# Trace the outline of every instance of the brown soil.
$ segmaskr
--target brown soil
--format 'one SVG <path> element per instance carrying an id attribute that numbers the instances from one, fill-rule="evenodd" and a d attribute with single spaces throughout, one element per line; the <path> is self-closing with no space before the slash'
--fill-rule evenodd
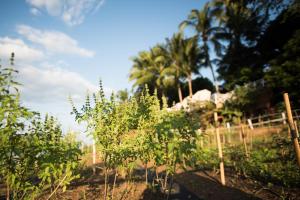
<path id="1" fill-rule="evenodd" d="M 254 180 L 236 175 L 233 171 L 226 170 L 226 186 L 222 186 L 219 181 L 219 174 L 212 171 L 202 171 L 179 171 L 175 177 L 175 183 L 169 199 L 184 200 L 232 200 L 237 200 L 264 199 L 268 200 L 291 199 L 300 199 L 300 188 L 285 188 L 278 186 L 267 187 L 266 185 Z M 144 178 L 141 172 L 137 172 L 133 179 L 133 183 L 127 183 L 124 179 L 120 178 L 118 179 L 114 194 L 114 199 L 141 200 L 161 200 L 166 199 L 166 195 L 157 190 L 147 188 L 144 182 Z M 103 199 L 104 181 L 102 177 L 98 175 L 85 174 L 82 179 L 71 185 L 65 193 L 56 197 L 57 199 L 80 200 L 89 199 L 87 200 Z M 111 184 L 113 179 L 111 175 Z"/>
<path id="2" fill-rule="evenodd" d="M 226 186 L 222 186 L 219 181 L 219 173 L 211 171 L 195 170 L 186 171 L 178 170 L 174 180 L 173 188 L 169 199 L 184 200 L 235 200 L 264 199 L 268 200 L 291 199 L 300 199 L 300 188 L 285 188 L 278 186 L 267 186 L 259 182 L 252 179 L 239 176 L 233 171 L 227 169 L 225 173 L 226 175 Z M 99 175 L 92 175 L 92 168 L 87 168 L 82 171 L 82 178 L 70 185 L 65 193 L 56 195 L 57 196 L 51 199 L 69 200 L 88 200 L 103 199 L 104 183 L 103 177 L 97 173 Z M 147 187 L 144 181 L 144 173 L 142 167 L 140 170 L 135 172 L 131 183 L 126 182 L 122 177 L 119 177 L 116 186 L 114 193 L 114 199 L 118 200 L 122 199 L 133 200 L 161 200 L 166 199 L 166 194 L 161 193 L 159 189 L 151 188 Z M 45 200 L 49 195 L 48 191 L 38 199 Z M 113 178 L 111 174 L 110 183 L 112 186 Z M 0 198 L 1 199 L 6 199 L 3 195 L 4 189 Z M 150 181 L 151 183 L 151 177 L 149 177 Z M 163 169 L 158 170 L 162 171 Z"/>
<path id="3" fill-rule="evenodd" d="M 191 192 L 197 195 L 200 199 L 215 200 L 222 199 L 222 200 L 261 199 L 273 200 L 286 199 L 300 199 L 300 188 L 285 188 L 278 186 L 267 186 L 257 181 L 247 178 L 236 175 L 233 171 L 226 170 L 226 186 L 222 186 L 219 181 L 219 174 L 211 171 L 192 171 L 186 172 L 176 175 L 176 181 L 185 186 Z"/>

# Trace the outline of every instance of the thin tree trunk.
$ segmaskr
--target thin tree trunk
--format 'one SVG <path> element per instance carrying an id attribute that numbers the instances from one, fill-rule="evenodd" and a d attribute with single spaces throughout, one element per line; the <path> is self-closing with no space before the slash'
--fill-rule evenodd
<path id="1" fill-rule="evenodd" d="M 167 200 L 168 200 L 171 194 L 174 180 L 174 175 L 176 172 L 176 163 L 174 160 L 173 167 L 173 174 L 172 174 L 169 186 L 169 192 L 168 190 Z M 174 153 L 174 148 L 173 150 L 173 155 Z"/>
<path id="2" fill-rule="evenodd" d="M 163 89 L 161 89 L 161 93 L 163 99 L 164 96 L 165 98 L 166 96 Z"/>
<path id="3" fill-rule="evenodd" d="M 114 199 L 114 192 L 117 178 L 118 174 L 116 169 L 115 174 L 114 181 L 112 191 L 112 200 Z"/>
<path id="4" fill-rule="evenodd" d="M 202 37 L 204 44 L 204 46 L 203 46 L 206 52 L 207 58 L 206 56 L 208 66 L 210 69 L 212 73 L 213 80 L 215 85 L 216 92 L 219 93 L 219 90 L 216 79 L 213 67 L 211 63 L 209 54 L 209 50 L 207 42 L 207 37 L 208 36 L 204 35 Z"/>
<path id="5" fill-rule="evenodd" d="M 193 93 L 192 86 L 192 76 L 191 73 L 188 77 L 189 93 L 190 98 L 192 98 Z"/>
<path id="6" fill-rule="evenodd" d="M 9 184 L 7 179 L 7 184 L 6 188 L 7 186 L 6 191 L 6 200 L 9 200 L 10 198 L 10 189 Z"/>
<path id="7" fill-rule="evenodd" d="M 243 142 L 245 151 L 246 159 L 250 158 L 249 157 L 248 148 L 247 149 L 246 135 L 245 133 L 243 124 L 239 125 L 241 126 L 241 130 Z"/>
<path id="8" fill-rule="evenodd" d="M 215 82 L 216 84 L 216 80 L 214 70 L 212 65 L 210 61 L 209 62 L 209 67 L 211 71 L 214 83 Z"/>
<path id="9" fill-rule="evenodd" d="M 146 185 L 148 185 L 148 172 L 147 161 L 145 164 L 145 177 Z"/>
<path id="10" fill-rule="evenodd" d="M 168 165 L 169 161 L 168 157 L 169 153 L 168 148 L 168 143 L 166 143 L 165 148 L 166 162 Z M 165 191 L 167 187 L 168 176 L 168 172 L 166 169 L 166 173 L 164 183 L 164 191 Z"/>
<path id="11" fill-rule="evenodd" d="M 107 155 L 105 155 L 104 158 L 104 174 L 105 178 L 104 183 L 104 200 L 108 199 L 107 198 L 108 184 L 108 177 L 109 179 L 108 175 L 107 160 Z"/>
<path id="12" fill-rule="evenodd" d="M 181 104 L 183 100 L 181 88 L 179 82 L 177 85 L 178 90 L 178 94 L 180 102 Z"/>
<path id="13" fill-rule="evenodd" d="M 104 190 L 104 200 L 108 199 L 107 198 L 107 184 L 108 180 L 107 182 L 108 175 L 108 171 L 106 167 L 105 166 L 105 170 L 103 171 L 105 171 L 105 175 L 103 176 L 105 176 L 105 180 L 104 185 L 105 183 Z"/>
<path id="14" fill-rule="evenodd" d="M 209 62 L 209 67 L 211 71 L 212 74 L 215 87 L 217 93 L 219 93 L 219 89 L 216 79 L 213 67 L 210 61 Z"/>
<path id="15" fill-rule="evenodd" d="M 164 187 L 163 185 L 164 191 L 165 191 L 167 187 L 168 175 L 168 174 L 167 170 L 165 175 L 164 182 Z"/>
<path id="16" fill-rule="evenodd" d="M 167 200 L 168 200 L 171 194 L 174 181 L 174 173 L 171 177 L 169 188 L 168 195 L 167 196 Z"/>

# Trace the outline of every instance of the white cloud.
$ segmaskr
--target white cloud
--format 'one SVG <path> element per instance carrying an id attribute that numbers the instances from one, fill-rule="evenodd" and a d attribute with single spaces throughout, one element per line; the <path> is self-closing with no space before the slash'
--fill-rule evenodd
<path id="1" fill-rule="evenodd" d="M 13 51 L 17 60 L 26 61 L 33 61 L 40 60 L 44 58 L 44 56 L 43 52 L 40 51 L 31 47 L 30 47 L 24 43 L 24 41 L 20 39 L 15 39 L 7 37 L 0 37 L 0 57 L 6 59 L 8 59 Z"/>
<path id="2" fill-rule="evenodd" d="M 24 25 L 21 25 L 17 26 L 17 32 L 24 37 L 34 43 L 41 45 L 46 49 L 52 52 L 58 53 L 79 55 L 85 57 L 93 57 L 95 53 L 92 51 L 79 47 L 77 41 L 69 36 L 61 32 L 57 31 L 49 30 L 50 31 L 36 29 L 29 26 Z"/>
<path id="3" fill-rule="evenodd" d="M 38 9 L 34 8 L 31 8 L 30 11 L 31 14 L 35 16 L 37 16 L 41 15 L 41 13 Z"/>
<path id="4" fill-rule="evenodd" d="M 47 113 L 58 118 L 62 125 L 64 132 L 70 129 L 80 131 L 80 140 L 87 142 L 91 141 L 89 140 L 84 132 L 85 127 L 76 123 L 73 115 L 69 115 L 72 110 L 70 102 L 68 102 L 68 97 L 71 96 L 77 108 L 84 104 L 87 92 L 91 93 L 97 91 L 98 87 L 77 73 L 61 68 L 67 65 L 64 61 L 59 61 L 55 64 L 44 63 L 37 67 L 30 65 L 18 65 L 14 66 L 19 70 L 18 80 L 22 85 L 20 89 L 21 94 L 21 98 L 23 105 L 35 111 L 41 112 L 42 116 Z M 112 91 L 106 88 L 104 90 L 107 95 Z"/>
<path id="5" fill-rule="evenodd" d="M 27 4 L 28 3 L 33 7 L 37 9 L 44 10 L 50 15 L 53 16 L 57 16 L 61 18 L 67 25 L 72 26 L 81 24 L 84 20 L 86 15 L 91 14 L 89 13 L 94 13 L 104 4 L 105 0 L 63 0 L 65 1 L 59 0 L 26 0 Z"/>
<path id="6" fill-rule="evenodd" d="M 23 85 L 21 89 L 21 94 L 22 98 L 25 102 L 42 104 L 60 102 L 67 102 L 69 94 L 75 100 L 73 101 L 82 102 L 85 98 L 87 91 L 92 92 L 97 91 L 98 87 L 84 78 L 79 74 L 53 65 L 51 64 L 45 63 L 39 67 L 35 67 L 31 65 L 16 66 L 19 71 L 19 82 Z M 112 90 L 106 88 L 104 92 L 108 93 Z"/>
<path id="7" fill-rule="evenodd" d="M 57 16 L 61 13 L 63 4 L 63 1 L 59 0 L 26 0 L 26 2 L 30 4 L 32 6 L 36 8 L 43 9 L 45 9 L 49 14 L 53 16 Z"/>

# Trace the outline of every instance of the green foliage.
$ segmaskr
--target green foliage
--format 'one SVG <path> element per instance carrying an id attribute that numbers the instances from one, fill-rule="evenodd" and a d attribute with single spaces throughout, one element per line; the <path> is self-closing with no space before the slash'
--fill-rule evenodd
<path id="1" fill-rule="evenodd" d="M 199 169 L 215 169 L 217 168 L 219 164 L 219 160 L 214 158 L 218 158 L 218 150 L 213 148 L 200 148 L 198 145 L 197 150 L 197 151 L 195 154 L 195 161 L 196 159 L 195 166 Z"/>
<path id="2" fill-rule="evenodd" d="M 217 27 L 213 26 L 214 18 L 212 10 L 212 8 L 209 3 L 206 3 L 202 10 L 192 10 L 189 15 L 187 20 L 183 21 L 180 25 L 181 30 L 187 26 L 190 26 L 195 30 L 200 41 L 200 46 L 202 50 L 202 58 L 204 58 L 198 63 L 202 65 L 202 66 L 210 68 L 212 73 L 213 80 L 215 83 L 216 79 L 211 58 L 210 45 L 214 46 L 215 51 L 218 56 L 220 55 L 223 47 L 216 36 L 217 31 L 222 30 L 220 27 Z"/>
<path id="3" fill-rule="evenodd" d="M 278 94 L 277 99 L 282 98 L 281 95 L 284 92 L 288 92 L 292 100 L 300 106 L 300 95 L 298 91 L 300 84 L 300 44 L 300 28 L 294 34 L 290 40 L 285 44 L 282 51 L 280 55 L 279 55 L 274 59 L 270 61 L 270 66 L 266 73 L 265 78 L 270 86 L 275 90 L 274 94 Z"/>
<path id="4" fill-rule="evenodd" d="M 187 116 L 187 114 L 182 111 L 170 112 L 163 110 L 161 121 L 155 125 L 156 136 L 158 141 L 156 150 L 155 155 L 155 160 L 158 165 L 165 165 L 167 169 L 167 173 L 174 174 L 176 170 L 176 165 L 184 164 L 190 160 L 191 160 L 191 156 L 196 147 L 196 128 Z"/>
<path id="5" fill-rule="evenodd" d="M 287 187 L 300 187 L 300 172 L 298 167 L 294 150 L 292 147 L 293 145 L 290 139 L 282 136 L 273 136 L 271 140 L 267 142 L 265 141 L 259 141 L 255 142 L 248 158 L 245 155 L 245 151 L 243 145 L 233 146 L 225 146 L 223 153 L 224 155 L 224 160 L 226 168 L 233 169 L 236 174 L 244 177 L 248 177 L 266 184 L 272 184 Z M 197 144 L 197 150 L 195 154 L 196 166 L 198 169 L 211 170 L 211 169 L 216 170 L 219 166 L 218 152 L 216 148 L 206 147 L 202 148 Z"/>
<path id="6" fill-rule="evenodd" d="M 272 140 L 268 143 L 258 143 L 260 142 L 254 144 L 254 150 L 250 152 L 249 158 L 245 158 L 244 153 L 242 146 L 238 147 L 227 148 L 224 154 L 228 156 L 225 159 L 227 166 L 231 166 L 237 171 L 244 175 L 249 176 L 256 179 L 266 183 L 270 183 L 290 187 L 295 187 L 300 185 L 300 177 L 299 168 L 296 163 L 296 157 L 294 151 L 291 147 L 293 145 L 291 141 L 287 138 L 279 136 L 274 136 Z"/>
<path id="7" fill-rule="evenodd" d="M 116 95 L 117 99 L 122 102 L 124 102 L 128 100 L 130 96 L 129 93 L 130 92 L 126 89 L 122 90 L 119 90 Z"/>
<path id="8" fill-rule="evenodd" d="M 62 175 L 67 174 L 67 176 L 59 186 L 66 188 L 70 181 L 77 177 L 72 170 L 76 168 L 79 154 L 78 144 L 74 142 L 71 143 L 64 140 L 60 127 L 54 119 L 46 117 L 44 122 L 40 119 L 38 114 L 31 111 L 21 105 L 20 100 L 20 95 L 18 89 L 19 84 L 14 81 L 14 77 L 17 72 L 11 68 L 4 68 L 0 67 L 0 156 L 0 176 L 6 186 L 7 192 L 7 198 L 20 199 L 32 199 L 37 197 L 41 191 L 52 185 L 53 186 L 60 180 Z M 13 65 L 13 53 L 11 61 Z"/>
<path id="9" fill-rule="evenodd" d="M 252 115 L 258 112 L 262 113 L 263 110 L 269 109 L 272 96 L 272 93 L 269 88 L 265 87 L 261 84 L 258 82 L 259 83 L 247 84 L 243 86 L 237 86 L 233 92 L 233 96 L 228 100 L 225 102 L 224 109 L 224 114 L 229 112 L 230 111 L 239 115 L 243 114 L 247 116 Z"/>
<path id="10" fill-rule="evenodd" d="M 166 179 L 169 174 L 174 174 L 177 166 L 185 163 L 190 160 L 191 152 L 195 150 L 196 136 L 194 122 L 190 120 L 188 115 L 182 111 L 174 112 L 168 111 L 166 107 L 166 99 L 163 98 L 164 105 L 161 109 L 159 100 L 156 95 L 150 95 L 147 88 L 139 97 L 130 99 L 124 102 L 116 102 L 113 94 L 108 100 L 104 95 L 101 82 L 100 83 L 100 89 L 98 93 L 94 94 L 94 102 L 90 102 L 89 96 L 87 96 L 87 100 L 80 113 L 73 105 L 73 112 L 79 122 L 83 121 L 87 122 L 87 130 L 93 137 L 95 141 L 102 161 L 104 165 L 103 171 L 106 178 L 108 175 L 108 171 L 127 171 L 130 179 L 130 174 L 138 161 L 140 161 L 147 166 L 147 163 L 154 159 L 156 167 L 163 165 L 166 166 Z"/>
<path id="11" fill-rule="evenodd" d="M 286 4 L 290 3 L 290 1 L 277 0 L 257 1 L 250 0 L 240 1 L 229 1 L 215 0 L 212 2 L 213 12 L 217 23 L 219 23 L 221 28 L 215 35 L 216 38 L 223 43 L 226 43 L 226 47 L 222 55 L 218 64 L 218 72 L 220 76 L 225 82 L 225 87 L 230 90 L 234 88 L 237 85 L 242 85 L 262 78 L 264 73 L 264 66 L 263 59 L 260 55 L 264 53 L 259 51 L 259 46 L 260 38 L 264 33 L 271 20 L 278 15 Z"/>
<path id="12" fill-rule="evenodd" d="M 171 84 L 173 78 L 168 75 L 168 71 L 170 70 L 171 61 L 166 48 L 165 45 L 158 44 L 150 49 L 149 51 L 143 51 L 139 52 L 138 56 L 133 58 L 133 66 L 130 72 L 129 79 L 131 81 L 135 81 L 133 86 L 138 88 L 138 92 L 142 92 L 147 84 L 153 95 L 154 90 L 157 90 L 160 96 L 163 96 L 165 91 L 166 87 Z"/>

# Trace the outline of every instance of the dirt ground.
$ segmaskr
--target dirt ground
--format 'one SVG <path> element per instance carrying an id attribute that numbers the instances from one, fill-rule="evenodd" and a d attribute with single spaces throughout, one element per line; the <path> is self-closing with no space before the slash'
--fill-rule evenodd
<path id="1" fill-rule="evenodd" d="M 219 181 L 219 174 L 212 171 L 194 170 L 196 171 L 190 171 L 179 171 L 175 177 L 172 191 L 169 199 L 178 200 L 238 200 L 263 199 L 270 200 L 289 199 L 293 200 L 300 199 L 300 188 L 283 188 L 279 186 L 267 186 L 257 181 L 239 176 L 232 171 L 226 170 L 226 186 L 222 186 Z M 90 171 L 82 177 L 82 178 L 71 185 L 65 193 L 56 197 L 56 199 L 75 200 L 86 200 L 103 199 L 104 181 L 102 177 L 98 175 L 92 175 Z M 158 190 L 147 188 L 142 174 L 139 171 L 133 178 L 133 183 L 128 183 L 120 178 L 117 182 L 116 188 L 114 192 L 114 199 L 141 200 L 158 200 L 166 199 L 166 196 Z"/>

